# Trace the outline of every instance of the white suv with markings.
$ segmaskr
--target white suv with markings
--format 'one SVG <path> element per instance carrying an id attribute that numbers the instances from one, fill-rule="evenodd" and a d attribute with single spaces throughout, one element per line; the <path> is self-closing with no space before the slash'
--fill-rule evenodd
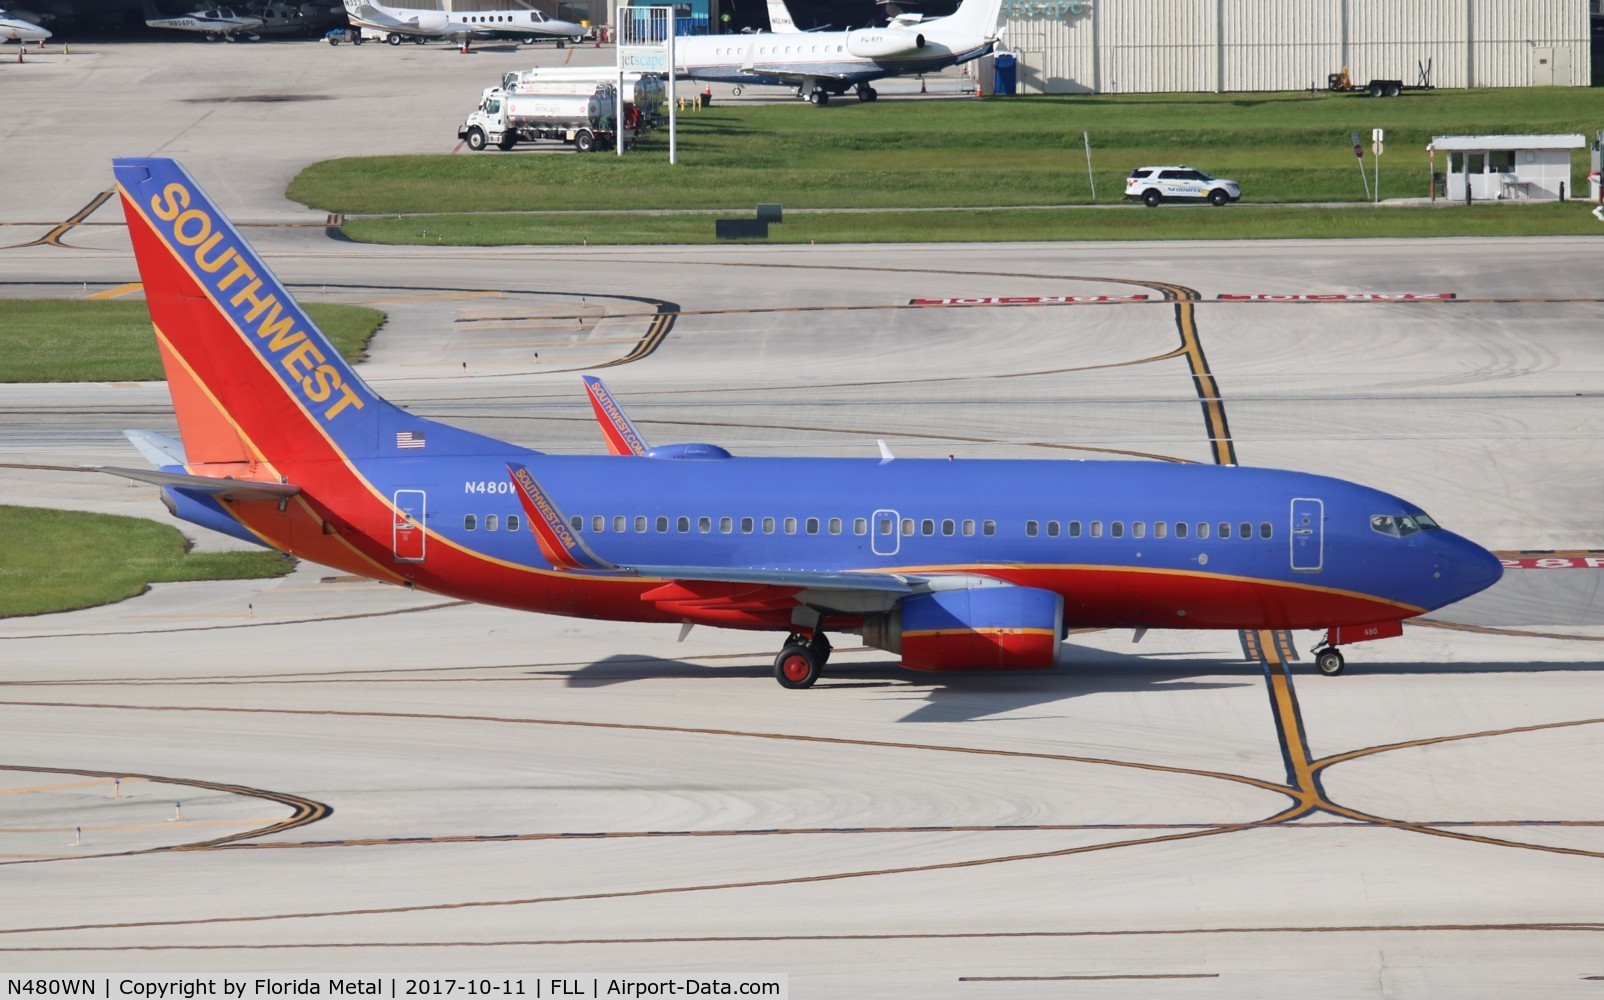
<path id="1" fill-rule="evenodd" d="M 1214 178 L 1203 172 L 1185 165 L 1139 167 L 1127 177 L 1126 199 L 1140 199 L 1149 207 L 1155 207 L 1165 200 L 1174 199 L 1206 200 L 1216 207 L 1240 200 L 1240 186 L 1233 180 Z"/>

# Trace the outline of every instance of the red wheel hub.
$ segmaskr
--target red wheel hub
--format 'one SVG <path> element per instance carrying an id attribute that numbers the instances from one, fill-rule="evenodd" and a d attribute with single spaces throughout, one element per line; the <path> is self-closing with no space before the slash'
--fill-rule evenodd
<path id="1" fill-rule="evenodd" d="M 811 663 L 805 655 L 799 654 L 792 654 L 783 661 L 782 670 L 788 680 L 799 682 L 806 679 L 811 670 Z"/>

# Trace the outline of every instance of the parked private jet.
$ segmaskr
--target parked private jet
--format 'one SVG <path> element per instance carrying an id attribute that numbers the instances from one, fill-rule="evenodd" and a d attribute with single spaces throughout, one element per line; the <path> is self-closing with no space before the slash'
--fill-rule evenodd
<path id="1" fill-rule="evenodd" d="M 794 22 L 789 30 L 750 34 L 676 38 L 675 45 L 676 72 L 681 77 L 746 86 L 756 84 L 789 86 L 818 106 L 854 87 L 860 101 L 873 101 L 878 96 L 870 82 L 886 77 L 929 73 L 974 60 L 992 51 L 998 38 L 998 22 L 1001 0 L 964 0 L 951 16 L 926 20 L 919 15 L 902 15 L 884 27 L 837 31 L 796 32 Z"/>
<path id="2" fill-rule="evenodd" d="M 392 7 L 375 0 L 343 0 L 351 24 L 387 33 L 387 41 L 397 45 L 406 37 L 447 37 L 462 44 L 475 37 L 517 37 L 528 43 L 541 39 L 565 39 L 577 42 L 584 38 L 587 29 L 576 23 L 553 19 L 539 11 L 523 8 L 511 10 L 449 11 Z"/>
<path id="3" fill-rule="evenodd" d="M 357 375 L 190 175 L 170 158 L 117 159 L 114 170 L 182 441 L 141 440 L 160 470 L 101 469 L 158 485 L 174 513 L 345 572 L 477 602 L 575 617 L 773 631 L 785 637 L 774 671 L 784 687 L 811 687 L 826 666 L 831 634 L 854 633 L 916 670 L 1030 669 L 1053 666 L 1068 628 L 1328 629 L 1316 663 L 1328 675 L 1342 671 L 1342 644 L 1399 635 L 1402 621 L 1482 591 L 1501 577 L 1501 561 L 1399 497 L 1339 479 L 1292 471 L 1150 461 L 932 460 L 881 458 L 740 458 L 711 443 L 651 447 L 597 379 L 585 382 L 611 456 L 551 455 L 423 418 L 385 401 Z"/>
<path id="4" fill-rule="evenodd" d="M 53 33 L 40 25 L 16 15 L 8 10 L 0 9 L 0 41 L 17 41 L 21 43 L 43 41 L 51 37 Z"/>

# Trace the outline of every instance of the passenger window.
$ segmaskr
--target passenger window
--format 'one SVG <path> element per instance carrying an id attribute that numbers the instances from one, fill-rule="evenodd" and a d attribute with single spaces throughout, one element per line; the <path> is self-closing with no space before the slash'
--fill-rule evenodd
<path id="1" fill-rule="evenodd" d="M 497 530 L 498 524 L 498 516 L 494 514 L 485 515 L 485 531 L 493 531 Z"/>
<path id="2" fill-rule="evenodd" d="M 1094 538 L 1102 537 L 1103 533 L 1103 527 L 1102 522 L 1093 520 L 1090 524 L 1090 536 Z"/>
<path id="3" fill-rule="evenodd" d="M 1175 537 L 1179 539 L 1184 539 L 1188 537 L 1188 522 L 1177 522 L 1175 529 Z"/>
<path id="4" fill-rule="evenodd" d="M 925 536 L 930 536 L 934 534 L 935 526 L 933 519 L 921 519 L 921 534 Z"/>
<path id="5" fill-rule="evenodd" d="M 1167 526 L 1166 522 L 1154 522 L 1153 529 L 1153 534 L 1156 539 L 1162 539 L 1166 537 L 1167 533 Z"/>
<path id="6" fill-rule="evenodd" d="M 881 517 L 877 519 L 877 533 L 881 536 L 889 536 L 893 534 L 895 522 L 891 518 L 885 517 Z"/>
<path id="7" fill-rule="evenodd" d="M 657 533 L 667 533 L 669 529 L 669 519 L 665 516 L 657 516 L 655 524 L 655 529 Z"/>
<path id="8" fill-rule="evenodd" d="M 764 534 L 774 534 L 776 523 L 774 517 L 764 517 L 762 521 L 762 530 Z"/>
<path id="9" fill-rule="evenodd" d="M 1081 521 L 1070 521 L 1067 525 L 1067 533 L 1069 537 L 1080 537 L 1082 529 Z"/>
<path id="10" fill-rule="evenodd" d="M 1046 534 L 1050 537 L 1058 537 L 1060 525 L 1056 520 L 1050 520 L 1046 522 Z"/>
<path id="11" fill-rule="evenodd" d="M 829 518 L 828 528 L 830 535 L 840 535 L 842 531 L 842 519 L 838 517 Z"/>
<path id="12" fill-rule="evenodd" d="M 706 534 L 711 532 L 712 528 L 712 521 L 710 517 L 706 516 L 702 516 L 698 518 L 698 529 L 699 533 Z"/>
<path id="13" fill-rule="evenodd" d="M 1244 539 L 1248 539 L 1252 537 L 1252 525 L 1246 521 L 1238 525 L 1238 537 Z"/>
<path id="14" fill-rule="evenodd" d="M 720 518 L 719 527 L 720 533 L 725 534 L 731 534 L 733 531 L 733 521 L 731 517 L 726 516 Z"/>
<path id="15" fill-rule="evenodd" d="M 755 523 L 753 517 L 742 517 L 740 526 L 742 534 L 752 534 L 755 527 Z"/>
<path id="16" fill-rule="evenodd" d="M 820 529 L 820 520 L 816 517 L 808 517 L 805 522 L 805 529 L 807 534 L 812 535 L 818 534 Z"/>
<path id="17" fill-rule="evenodd" d="M 902 535 L 906 537 L 911 536 L 915 533 L 915 523 L 913 519 L 909 518 L 902 519 L 901 530 Z"/>
<path id="18" fill-rule="evenodd" d="M 956 526 L 955 521 L 951 519 L 945 519 L 942 521 L 941 532 L 944 536 L 951 536 L 955 534 Z"/>
<path id="19" fill-rule="evenodd" d="M 1026 520 L 1025 530 L 1027 537 L 1036 537 L 1039 532 L 1039 526 L 1037 521 L 1033 520 Z"/>
<path id="20" fill-rule="evenodd" d="M 1264 539 L 1270 539 L 1273 535 L 1273 527 L 1271 522 L 1261 522 L 1259 527 L 1260 537 Z"/>
<path id="21" fill-rule="evenodd" d="M 679 516 L 676 521 L 676 529 L 678 533 L 688 533 L 690 530 L 690 519 L 686 516 Z"/>
<path id="22" fill-rule="evenodd" d="M 477 519 L 476 515 L 470 514 L 465 514 L 463 520 L 463 528 L 467 531 L 472 531 L 476 530 L 477 524 Z"/>
<path id="23" fill-rule="evenodd" d="M 786 517 L 783 523 L 784 529 L 784 533 L 788 535 L 792 535 L 796 534 L 797 528 L 797 519 L 794 517 Z"/>
<path id="24" fill-rule="evenodd" d="M 967 537 L 974 535 L 976 526 L 974 519 L 964 519 L 961 526 L 962 534 Z"/>
<path id="25" fill-rule="evenodd" d="M 1145 537 L 1145 522 L 1133 522 L 1132 527 L 1132 537 L 1139 539 Z"/>
<path id="26" fill-rule="evenodd" d="M 853 534 L 857 536 L 864 536 L 867 532 L 867 519 L 863 518 L 856 518 L 853 522 Z"/>
<path id="27" fill-rule="evenodd" d="M 1112 537 L 1117 538 L 1123 537 L 1124 533 L 1124 524 L 1121 520 L 1110 523 L 1110 532 Z"/>
<path id="28" fill-rule="evenodd" d="M 648 528 L 648 520 L 646 516 L 636 516 L 634 519 L 634 532 L 643 534 L 647 532 Z"/>
<path id="29" fill-rule="evenodd" d="M 1226 539 L 1231 537 L 1231 525 L 1227 522 L 1221 522 L 1218 526 L 1218 537 L 1222 539 Z"/>
<path id="30" fill-rule="evenodd" d="M 1196 527 L 1196 538 L 1200 539 L 1209 539 L 1209 526 L 1207 522 L 1199 522 Z"/>
<path id="31" fill-rule="evenodd" d="M 623 533 L 627 531 L 627 518 L 622 515 L 616 515 L 613 519 L 613 531 L 616 533 Z"/>
<path id="32" fill-rule="evenodd" d="M 519 530 L 520 520 L 519 515 L 508 515 L 506 519 L 506 530 L 515 532 Z"/>
<path id="33" fill-rule="evenodd" d="M 583 518 L 579 515 L 572 515 L 570 519 L 570 525 L 572 529 L 577 532 L 582 531 L 583 527 Z"/>
<path id="34" fill-rule="evenodd" d="M 597 515 L 592 517 L 592 530 L 599 533 L 605 532 L 606 522 L 605 516 Z"/>
<path id="35" fill-rule="evenodd" d="M 996 535 L 996 525 L 995 521 L 987 519 L 982 522 L 982 531 L 983 535 L 988 537 Z"/>

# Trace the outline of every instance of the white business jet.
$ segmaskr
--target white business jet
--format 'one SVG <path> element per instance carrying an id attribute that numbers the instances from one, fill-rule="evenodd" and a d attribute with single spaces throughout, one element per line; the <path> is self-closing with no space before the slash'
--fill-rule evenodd
<path id="1" fill-rule="evenodd" d="M 584 38 L 587 29 L 576 23 L 549 18 L 540 11 L 524 8 L 509 10 L 461 11 L 454 12 L 386 6 L 378 0 L 344 0 L 345 9 L 353 26 L 370 28 L 385 33 L 390 44 L 398 44 L 405 38 L 447 37 L 464 44 L 472 37 L 511 36 L 529 43 L 542 38 L 568 39 L 577 42 Z"/>
<path id="2" fill-rule="evenodd" d="M 52 36 L 52 32 L 41 26 L 4 9 L 0 9 L 0 40 L 24 43 L 32 41 L 44 41 Z"/>
<path id="3" fill-rule="evenodd" d="M 217 7 L 169 17 L 157 16 L 153 10 L 147 9 L 145 23 L 149 27 L 201 33 L 207 41 L 236 41 L 242 36 L 256 41 L 255 29 L 262 26 L 263 20 L 258 17 L 237 14 L 229 8 Z"/>
<path id="4" fill-rule="evenodd" d="M 916 15 L 898 18 L 884 27 L 837 31 L 796 32 L 793 24 L 790 31 L 680 38 L 675 40 L 676 73 L 682 77 L 747 86 L 755 84 L 790 86 L 818 106 L 854 87 L 859 101 L 873 101 L 878 95 L 869 82 L 886 77 L 924 74 L 965 63 L 991 52 L 997 41 L 1001 0 L 964 0 L 951 16 L 926 20 Z"/>

